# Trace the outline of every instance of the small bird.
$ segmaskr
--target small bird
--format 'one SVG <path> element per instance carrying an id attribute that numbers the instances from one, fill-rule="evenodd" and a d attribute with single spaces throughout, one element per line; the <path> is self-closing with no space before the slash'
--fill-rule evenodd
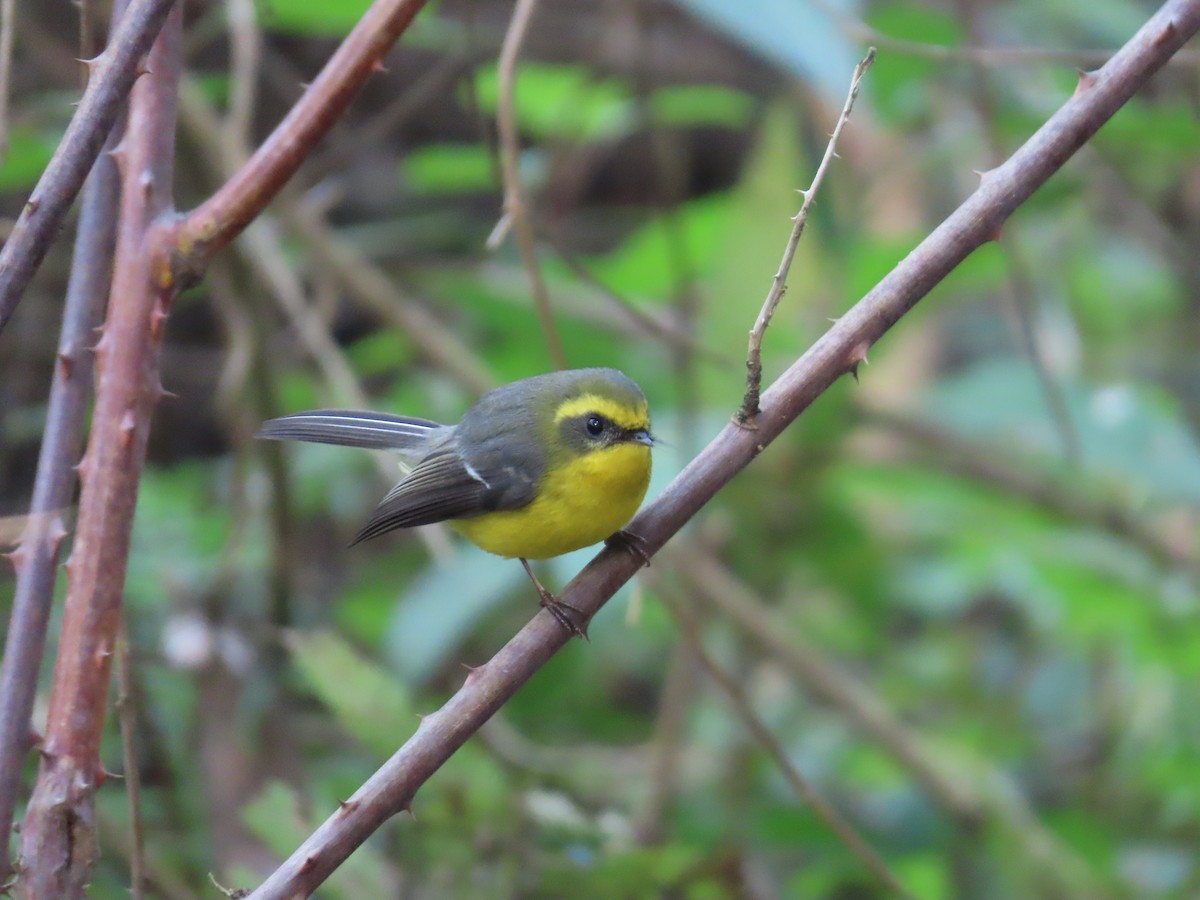
<path id="1" fill-rule="evenodd" d="M 571 633 L 586 634 L 570 615 L 578 611 L 557 600 L 537 579 L 527 561 L 551 558 L 601 541 L 622 547 L 649 563 L 639 537 L 621 530 L 639 508 L 650 481 L 652 437 L 647 400 L 639 386 L 622 372 L 608 367 L 553 372 L 513 382 L 486 393 L 452 426 L 420 418 L 373 412 L 329 409 L 293 414 L 264 422 L 257 436 L 265 439 L 294 440 L 398 451 L 405 474 L 382 500 L 354 540 L 354 544 L 392 530 L 446 521 L 473 543 L 491 553 L 520 560 L 540 595 L 540 602 Z"/>

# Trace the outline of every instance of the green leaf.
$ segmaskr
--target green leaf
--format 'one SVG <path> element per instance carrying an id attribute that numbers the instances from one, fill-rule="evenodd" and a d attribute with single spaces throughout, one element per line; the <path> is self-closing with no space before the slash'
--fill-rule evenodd
<path id="1" fill-rule="evenodd" d="M 492 190 L 496 188 L 495 165 L 487 147 L 481 144 L 451 144 L 447 143 L 426 146 L 410 152 L 403 161 L 402 172 L 405 181 L 418 193 L 432 195 L 448 195 Z"/>
<path id="2" fill-rule="evenodd" d="M 524 62 L 518 67 L 514 92 L 514 106 L 520 131 L 537 138 L 565 138 L 577 140 L 593 140 L 612 137 L 626 132 L 632 124 L 635 105 L 632 91 L 625 81 L 614 78 L 597 78 L 584 66 Z M 482 110 L 493 116 L 499 115 L 499 84 L 498 69 L 479 70 L 475 81 L 476 101 Z"/>
<path id="3" fill-rule="evenodd" d="M 405 686 L 382 667 L 368 660 L 352 648 L 344 639 L 329 631 L 290 632 L 286 640 L 294 664 L 314 692 L 333 712 L 339 724 L 380 758 L 388 758 L 404 740 L 415 731 L 419 723 L 412 700 Z"/>

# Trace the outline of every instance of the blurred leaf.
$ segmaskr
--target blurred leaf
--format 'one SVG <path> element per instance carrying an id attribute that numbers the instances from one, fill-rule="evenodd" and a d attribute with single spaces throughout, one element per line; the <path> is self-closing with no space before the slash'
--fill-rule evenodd
<path id="1" fill-rule="evenodd" d="M 497 174 L 492 156 L 484 145 L 477 144 L 436 144 L 414 149 L 402 161 L 402 173 L 406 182 L 418 193 L 440 195 L 495 190 Z"/>
<path id="2" fill-rule="evenodd" d="M 286 640 L 294 664 L 314 692 L 333 712 L 340 725 L 381 759 L 389 758 L 405 737 L 416 731 L 419 721 L 408 691 L 392 674 L 361 656 L 343 639 L 330 631 L 290 632 Z"/>
<path id="3" fill-rule="evenodd" d="M 651 111 L 656 121 L 666 125 L 718 125 L 733 128 L 741 128 L 747 125 L 755 106 L 753 98 L 743 92 L 719 85 L 670 85 L 656 89 L 650 99 Z"/>
<path id="4" fill-rule="evenodd" d="M 695 15 L 725 32 L 763 58 L 779 65 L 797 77 L 813 82 L 828 102 L 840 105 L 847 91 L 851 74 L 860 56 L 857 48 L 838 27 L 830 14 L 815 4 L 795 3 L 788 0 L 747 0 L 734 4 L 713 0 L 684 0 L 682 5 Z M 855 14 L 855 4 L 841 0 L 830 0 L 831 5 L 844 13 Z"/>
<path id="5" fill-rule="evenodd" d="M 525 61 L 517 69 L 514 103 L 520 130 L 536 138 L 602 139 L 624 133 L 633 123 L 634 103 L 631 89 L 625 82 L 614 78 L 598 78 L 586 67 L 575 65 L 559 65 Z M 499 80 L 497 68 L 480 69 L 475 80 L 476 100 L 482 110 L 493 116 L 499 114 Z"/>
<path id="6" fill-rule="evenodd" d="M 397 601 L 389 621 L 384 641 L 384 652 L 389 662 L 409 684 L 422 684 L 457 650 L 483 616 L 495 608 L 516 586 L 529 583 L 526 575 L 517 560 L 505 560 L 464 544 L 453 559 L 443 564 L 429 566 Z"/>
<path id="7" fill-rule="evenodd" d="M 13 192 L 27 190 L 34 186 L 48 163 L 61 138 L 61 134 L 39 132 L 27 127 L 18 125 L 13 127 L 9 135 L 9 143 L 6 154 L 0 158 L 0 192 Z"/>

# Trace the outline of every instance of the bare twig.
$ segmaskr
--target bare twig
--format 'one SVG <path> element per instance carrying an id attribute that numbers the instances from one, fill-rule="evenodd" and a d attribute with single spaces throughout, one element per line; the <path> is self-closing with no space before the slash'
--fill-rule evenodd
<path id="1" fill-rule="evenodd" d="M 671 610 L 685 639 L 692 648 L 705 671 L 725 694 L 733 711 L 758 743 L 770 756 L 799 799 L 810 807 L 817 816 L 832 830 L 855 857 L 887 888 L 904 898 L 911 896 L 880 856 L 802 774 L 791 761 L 786 751 L 754 710 L 749 698 L 739 683 L 713 660 L 704 647 L 694 616 L 687 604 L 671 598 L 668 590 L 659 594 Z"/>
<path id="2" fill-rule="evenodd" d="M 111 273 L 120 175 L 108 153 L 99 156 L 84 188 L 59 342 L 30 512 L 24 527 L 19 550 L 11 556 L 18 573 L 3 658 L 0 664 L 0 881 L 9 874 L 9 840 L 21 781 L 22 761 L 31 744 L 31 717 L 53 599 L 59 551 L 67 529 L 65 515 L 72 501 L 76 480 L 74 468 L 82 451 L 87 406 L 92 384 L 92 346 L 95 329 L 103 319 Z M 109 150 L 119 141 L 119 123 L 108 137 Z M 125 4 L 117 3 L 113 17 L 119 16 Z"/>
<path id="3" fill-rule="evenodd" d="M 874 62 L 877 53 L 872 46 L 855 68 L 846 100 L 829 140 L 825 152 L 808 189 L 800 191 L 804 197 L 801 208 L 793 220 L 793 226 L 781 262 L 757 319 L 750 332 L 747 362 L 747 386 L 742 405 L 735 418 L 740 424 L 745 425 L 759 413 L 762 374 L 761 349 L 766 330 L 785 291 L 788 274 L 817 192 L 836 153 L 836 143 L 850 116 L 864 76 Z"/>
<path id="4" fill-rule="evenodd" d="M 123 182 L 108 319 L 96 348 L 97 398 L 88 449 L 78 468 L 82 489 L 75 544 L 68 566 L 68 586 L 38 781 L 26 813 L 21 845 L 23 867 L 18 886 L 22 898 L 82 897 L 98 852 L 94 815 L 94 793 L 104 777 L 99 755 L 139 478 L 144 459 L 151 414 L 161 395 L 157 363 L 172 286 L 168 277 L 164 243 L 155 239 L 154 223 L 170 211 L 176 91 L 180 60 L 182 7 L 179 3 L 169 17 L 148 58 L 154 76 L 139 80 L 132 92 L 127 130 L 116 158 Z"/>
<path id="5" fill-rule="evenodd" d="M 988 173 L 975 192 L 763 393 L 754 431 L 730 422 L 627 528 L 642 537 L 647 553 L 654 553 L 822 393 L 850 368 L 858 357 L 976 248 L 993 238 L 999 226 L 1083 145 L 1200 27 L 1200 0 L 1169 0 L 1101 70 L 1088 76 L 1083 86 L 1005 163 Z M 507 643 L 487 664 L 471 670 L 464 685 L 440 710 L 424 718 L 415 734 L 251 895 L 258 900 L 307 896 L 359 845 L 388 818 L 409 807 L 419 787 L 571 637 L 548 612 L 542 612 Z M 638 571 L 643 561 L 611 547 L 601 552 L 558 596 L 587 619 Z"/>
<path id="6" fill-rule="evenodd" d="M 529 210 L 525 205 L 519 171 L 520 145 L 515 109 L 515 87 L 517 62 L 522 42 L 538 0 L 518 0 L 502 45 L 498 66 L 498 123 L 502 174 L 504 182 L 504 220 L 513 226 L 520 254 L 528 275 L 536 309 L 552 364 L 559 369 L 567 368 L 566 357 L 554 318 L 548 293 L 538 265 L 535 238 Z M 504 229 L 498 229 L 493 235 L 497 242 Z"/>
<path id="7" fill-rule="evenodd" d="M 231 91 L 225 127 L 227 139 L 238 146 L 250 143 L 262 44 L 262 34 L 258 26 L 257 13 L 253 0 L 229 0 L 227 7 L 230 36 L 230 77 Z"/>
<path id="8" fill-rule="evenodd" d="M 63 218 L 91 169 L 137 75 L 142 58 L 149 49 L 172 6 L 173 0 L 132 0 L 105 51 L 89 63 L 91 74 L 88 85 L 67 130 L 0 252 L 0 332 L 4 328 L 52 242 Z"/>
<path id="9" fill-rule="evenodd" d="M 123 616 L 119 626 L 116 647 L 116 676 L 118 688 L 117 707 L 120 729 L 123 763 L 123 781 L 129 805 L 131 841 L 129 856 L 130 860 L 130 896 L 135 900 L 142 900 L 145 896 L 145 865 L 144 832 L 141 814 L 140 795 L 140 773 L 138 765 L 136 746 L 136 712 L 134 705 L 130 644 L 127 626 Z"/>
<path id="10" fill-rule="evenodd" d="M 15 23 L 15 0 L 0 0 L 0 164 L 6 158 L 9 144 L 9 117 L 11 70 Z"/>

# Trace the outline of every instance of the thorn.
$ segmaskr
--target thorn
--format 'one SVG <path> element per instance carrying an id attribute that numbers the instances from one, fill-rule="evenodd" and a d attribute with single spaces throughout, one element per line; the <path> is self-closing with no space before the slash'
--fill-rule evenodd
<path id="1" fill-rule="evenodd" d="M 388 71 L 383 61 L 382 56 L 374 60 L 371 65 L 371 69 L 372 73 L 381 73 L 386 74 Z"/>
<path id="2" fill-rule="evenodd" d="M 168 314 L 161 300 L 156 301 L 150 315 L 150 329 L 152 340 L 156 343 L 161 342 Z"/>
<path id="3" fill-rule="evenodd" d="M 135 71 L 135 78 L 139 77 L 146 74 L 151 74 L 152 71 L 149 65 L 147 57 L 143 57 L 139 62 Z"/>
<path id="4" fill-rule="evenodd" d="M 32 197 L 25 203 L 25 210 L 28 214 L 32 215 L 37 212 L 41 204 L 40 199 Z"/>
<path id="5" fill-rule="evenodd" d="M 36 728 L 30 727 L 26 739 L 28 748 L 40 747 L 43 742 L 43 736 Z"/>
<path id="6" fill-rule="evenodd" d="M 1162 46 L 1171 40 L 1176 31 L 1176 26 L 1174 20 L 1169 20 L 1163 29 L 1155 39 L 1156 46 Z"/>
<path id="7" fill-rule="evenodd" d="M 0 555 L 8 561 L 17 575 L 20 575 L 27 561 L 27 553 L 22 545 L 14 550 Z"/>
<path id="8" fill-rule="evenodd" d="M 342 801 L 339 801 L 339 812 L 345 814 L 353 811 L 360 805 L 360 801 L 350 800 L 346 800 Z"/>
<path id="9" fill-rule="evenodd" d="M 140 175 L 138 181 L 138 185 L 144 197 L 148 198 L 152 192 L 154 180 L 152 172 L 147 168 Z"/>
<path id="10" fill-rule="evenodd" d="M 160 383 L 157 388 L 157 395 L 159 399 L 178 399 L 179 395 L 167 389 Z"/>
<path id="11" fill-rule="evenodd" d="M 300 873 L 304 873 L 316 867 L 317 859 L 316 855 L 309 854 L 300 865 L 298 870 Z"/>
<path id="12" fill-rule="evenodd" d="M 116 772 L 99 767 L 96 778 L 96 786 L 102 786 L 108 779 L 123 780 L 124 776 L 122 773 Z"/>
<path id="13" fill-rule="evenodd" d="M 401 811 L 407 813 L 415 820 L 415 814 L 413 810 L 412 802 L 411 800 L 401 805 Z"/>
<path id="14" fill-rule="evenodd" d="M 123 444 L 125 449 L 129 449 L 133 443 L 136 431 L 136 417 L 133 409 L 127 409 L 122 416 L 119 425 Z"/>
<path id="15" fill-rule="evenodd" d="M 43 745 L 38 746 L 37 751 L 41 759 L 45 762 L 49 763 L 53 762 L 57 755 Z"/>
<path id="16" fill-rule="evenodd" d="M 870 346 L 870 342 L 864 340 L 855 345 L 850 351 L 848 369 L 857 384 L 859 380 L 858 375 L 858 369 L 860 365 L 869 365 L 869 361 L 867 357 L 867 352 Z"/>
<path id="17" fill-rule="evenodd" d="M 1095 71 L 1090 72 L 1082 69 L 1077 69 L 1078 81 L 1073 96 L 1077 96 L 1093 88 L 1097 80 L 1097 76 Z"/>
<path id="18" fill-rule="evenodd" d="M 995 229 L 985 238 L 990 241 L 999 242 L 1002 236 L 1002 225 L 997 225 Z"/>
<path id="19" fill-rule="evenodd" d="M 60 377 L 65 380 L 70 379 L 75 365 L 74 352 L 74 348 L 62 351 L 57 354 L 57 358 Z"/>

